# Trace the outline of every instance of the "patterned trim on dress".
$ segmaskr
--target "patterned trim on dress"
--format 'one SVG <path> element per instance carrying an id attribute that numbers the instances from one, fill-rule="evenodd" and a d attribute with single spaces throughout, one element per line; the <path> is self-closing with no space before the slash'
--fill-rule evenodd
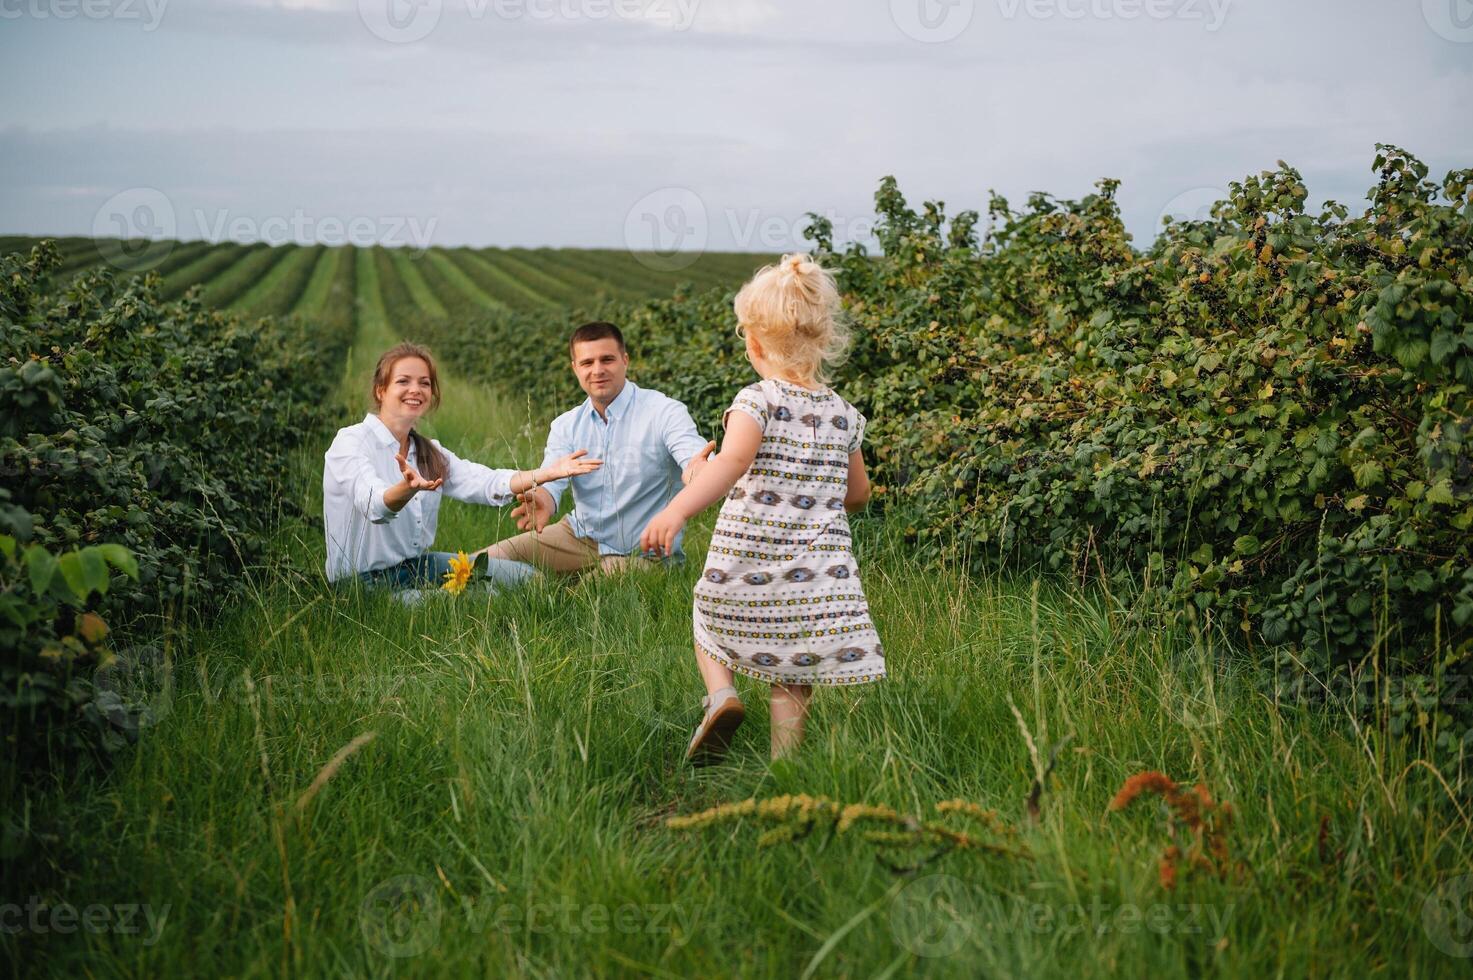
<path id="1" fill-rule="evenodd" d="M 771 608 L 781 606 L 806 605 L 839 601 L 864 602 L 866 597 L 861 593 L 797 597 L 769 600 L 720 597 L 706 595 L 697 590 L 694 595 L 699 600 L 716 605 L 728 605 L 758 608 Z"/>
<path id="2" fill-rule="evenodd" d="M 774 683 L 803 684 L 813 684 L 827 686 L 841 686 L 887 679 L 883 669 L 877 673 L 838 676 L 828 675 L 819 675 L 806 678 L 789 676 L 766 671 L 733 661 L 722 654 L 708 649 L 698 639 L 694 645 L 708 656 L 737 673 Z"/>
<path id="3" fill-rule="evenodd" d="M 785 478 L 794 483 L 824 483 L 842 485 L 847 485 L 847 474 L 843 477 L 837 477 L 818 474 L 797 478 L 788 471 L 765 468 L 760 468 L 754 465 L 748 471 L 749 475 Z"/>
<path id="4" fill-rule="evenodd" d="M 717 635 L 756 639 L 780 640 L 789 639 L 806 639 L 837 636 L 872 630 L 872 624 L 867 621 L 862 623 L 823 629 L 809 630 L 797 635 L 769 632 L 759 632 L 724 628 L 719 628 L 712 624 L 707 624 L 707 631 Z"/>
<path id="5" fill-rule="evenodd" d="M 847 467 L 847 461 L 816 459 L 808 459 L 785 455 L 780 452 L 758 452 L 754 458 L 758 460 L 764 459 L 776 459 L 798 464 L 819 467 L 831 467 L 836 468 Z M 795 477 L 798 482 L 802 482 L 804 476 L 800 474 Z"/>
<path id="6" fill-rule="evenodd" d="M 734 613 L 723 612 L 712 609 L 705 612 L 708 619 L 755 624 L 780 624 L 803 623 L 826 619 L 837 619 L 856 616 L 854 610 L 842 609 L 805 612 L 787 616 L 741 616 Z"/>
<path id="7" fill-rule="evenodd" d="M 805 441 L 793 439 L 785 436 L 764 434 L 763 441 L 776 443 L 795 448 L 811 448 L 842 450 L 847 452 L 848 442 L 816 442 L 811 440 Z"/>
<path id="8" fill-rule="evenodd" d="M 752 533 L 752 534 L 731 530 L 718 528 L 713 531 L 713 539 L 718 536 L 743 541 L 747 541 L 771 544 L 785 544 L 789 543 L 788 539 Z"/>
<path id="9" fill-rule="evenodd" d="M 815 391 L 775 379 L 764 379 L 765 382 L 770 382 L 802 397 L 815 402 L 825 401 L 836 396 L 830 388 L 822 391 Z M 760 386 L 763 382 L 756 382 L 752 387 Z"/>
<path id="10" fill-rule="evenodd" d="M 792 530 L 804 530 L 823 526 L 828 519 L 820 517 L 810 521 L 800 522 L 790 522 L 752 518 L 746 515 L 737 514 L 719 516 L 717 525 L 718 529 L 721 521 L 727 521 Z M 829 522 L 828 525 L 831 530 L 846 535 L 850 534 L 846 523 Z M 832 507 L 832 500 L 829 509 L 837 509 Z M 838 502 L 842 507 L 842 499 Z"/>
<path id="11" fill-rule="evenodd" d="M 713 544 L 707 549 L 724 555 L 748 558 L 777 563 L 784 563 L 797 559 L 797 554 L 778 554 L 720 547 Z M 804 550 L 811 551 L 848 551 L 847 546 L 813 543 Z"/>

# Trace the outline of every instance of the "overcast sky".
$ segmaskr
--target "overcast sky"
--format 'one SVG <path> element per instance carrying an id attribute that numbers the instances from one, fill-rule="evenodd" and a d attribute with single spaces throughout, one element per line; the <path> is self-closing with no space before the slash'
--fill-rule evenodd
<path id="1" fill-rule="evenodd" d="M 1473 0 L 503 0 L 0 0 L 0 233 L 139 233 L 179 237 L 438 244 L 778 250 L 793 244 L 805 210 L 829 211 L 841 234 L 864 236 L 878 179 L 892 173 L 912 203 L 941 198 L 951 210 L 985 207 L 990 188 L 1020 207 L 1032 190 L 1077 198 L 1102 177 L 1120 177 L 1122 210 L 1139 246 L 1153 238 L 1163 212 L 1191 213 L 1225 192 L 1226 184 L 1285 160 L 1306 173 L 1313 206 L 1330 197 L 1358 209 L 1370 184 L 1375 142 L 1399 143 L 1429 163 L 1434 179 L 1473 162 Z"/>

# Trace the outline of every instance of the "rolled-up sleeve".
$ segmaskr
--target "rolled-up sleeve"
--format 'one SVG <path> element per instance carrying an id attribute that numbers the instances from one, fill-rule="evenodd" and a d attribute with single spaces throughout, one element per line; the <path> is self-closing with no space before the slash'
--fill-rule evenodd
<path id="1" fill-rule="evenodd" d="M 384 494 L 390 485 L 377 475 L 361 441 L 350 435 L 340 434 L 333 442 L 325 456 L 325 482 L 335 485 L 358 514 L 375 524 L 386 524 L 398 515 L 385 504 Z"/>
<path id="2" fill-rule="evenodd" d="M 686 406 L 680 401 L 671 399 L 665 407 L 662 422 L 662 431 L 665 444 L 671 456 L 683 470 L 690 464 L 692 460 L 706 445 L 708 441 L 701 436 Z"/>
<path id="3" fill-rule="evenodd" d="M 549 468 L 560 459 L 574 452 L 570 438 L 569 427 L 564 419 L 560 417 L 551 424 L 541 468 Z M 562 494 L 568 485 L 570 478 L 564 478 L 540 485 L 552 496 L 554 513 L 560 504 Z"/>
<path id="4" fill-rule="evenodd" d="M 492 468 L 469 460 L 461 459 L 435 441 L 434 444 L 445 458 L 447 465 L 445 481 L 441 489 L 450 497 L 470 503 L 504 506 L 515 499 L 510 484 L 514 470 Z"/>

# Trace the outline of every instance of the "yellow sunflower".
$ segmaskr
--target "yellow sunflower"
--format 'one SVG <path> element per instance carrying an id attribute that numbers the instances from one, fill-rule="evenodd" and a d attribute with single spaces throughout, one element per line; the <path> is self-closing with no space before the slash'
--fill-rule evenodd
<path id="1" fill-rule="evenodd" d="M 450 569 L 444 576 L 444 583 L 442 588 L 451 593 L 457 595 L 463 592 L 473 573 L 473 563 L 464 551 L 458 553 L 457 557 L 449 559 Z"/>

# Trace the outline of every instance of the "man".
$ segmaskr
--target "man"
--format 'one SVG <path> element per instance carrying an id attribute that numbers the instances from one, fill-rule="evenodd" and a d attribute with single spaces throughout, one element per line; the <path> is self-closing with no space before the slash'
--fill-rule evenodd
<path id="1" fill-rule="evenodd" d="M 623 568 L 638 557 L 640 537 L 646 525 L 704 465 L 717 444 L 703 440 L 683 403 L 627 380 L 629 358 L 620 329 L 602 321 L 582 325 L 570 336 L 569 349 L 572 369 L 588 400 L 552 421 L 544 457 L 549 464 L 581 448 L 604 465 L 592 473 L 543 484 L 519 496 L 522 502 L 513 512 L 523 533 L 486 548 L 489 558 L 527 562 L 546 571 L 567 574 L 598 567 L 607 572 Z M 548 526 L 570 481 L 573 489 L 574 509 L 560 521 Z M 671 556 L 684 560 L 677 536 Z"/>

